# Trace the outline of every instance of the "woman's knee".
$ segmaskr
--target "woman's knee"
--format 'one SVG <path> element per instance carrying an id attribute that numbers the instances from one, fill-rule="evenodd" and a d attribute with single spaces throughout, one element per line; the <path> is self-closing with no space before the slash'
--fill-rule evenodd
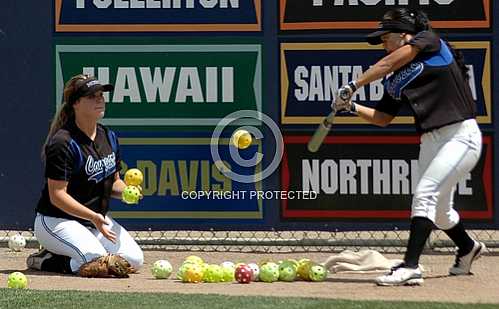
<path id="1" fill-rule="evenodd" d="M 96 243 L 94 246 L 87 248 L 81 248 L 83 255 L 85 256 L 86 262 L 88 262 L 96 258 L 103 256 L 105 256 L 107 253 L 106 249 L 104 247 L 100 246 Z"/>
<path id="2" fill-rule="evenodd" d="M 441 230 L 448 230 L 452 228 L 457 224 L 458 224 L 460 219 L 458 213 L 454 210 L 450 210 L 452 211 L 444 212 L 437 212 L 435 218 L 435 226 Z"/>
<path id="3" fill-rule="evenodd" d="M 439 184 L 435 179 L 425 176 L 420 179 L 420 180 L 415 190 L 414 195 L 413 202 L 417 204 L 432 205 L 437 205 L 439 194 L 440 196 Z"/>
<path id="4" fill-rule="evenodd" d="M 435 218 L 436 208 L 438 201 L 438 193 L 434 192 L 423 192 L 415 192 L 413 199 L 411 208 L 412 212 L 412 216 L 421 217 L 426 217 L 433 221 Z"/>
<path id="5" fill-rule="evenodd" d="M 435 225 L 438 229 L 443 230 L 448 230 L 455 226 L 457 223 L 458 222 L 454 223 L 448 220 L 436 220 L 435 223 Z"/>

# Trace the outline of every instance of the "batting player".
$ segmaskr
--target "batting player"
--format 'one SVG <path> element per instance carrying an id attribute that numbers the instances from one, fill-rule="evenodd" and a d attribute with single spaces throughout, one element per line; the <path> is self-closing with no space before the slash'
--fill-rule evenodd
<path id="1" fill-rule="evenodd" d="M 84 75 L 76 75 L 67 82 L 64 89 L 64 102 L 51 126 L 43 151 L 46 182 L 36 209 L 37 213 L 34 225 L 35 236 L 45 250 L 28 257 L 27 263 L 29 268 L 50 271 L 85 274 L 85 276 L 99 276 L 93 270 L 95 261 L 110 254 L 118 255 L 126 259 L 136 271 L 143 265 L 143 252 L 127 231 L 107 214 L 111 197 L 119 198 L 126 185 L 119 177 L 120 163 L 119 144 L 114 132 L 96 122 L 103 117 L 105 110 L 103 92 L 113 90 L 113 85 L 103 85 L 95 78 Z M 104 275 L 110 274 L 105 270 Z"/>
<path id="2" fill-rule="evenodd" d="M 347 110 L 376 125 L 387 126 L 397 114 L 402 105 L 408 105 L 414 114 L 417 131 L 421 133 L 421 141 L 418 168 L 420 177 L 413 197 L 409 240 L 403 264 L 396 266 L 389 274 L 376 278 L 378 285 L 409 285 L 423 283 L 422 273 L 418 265 L 424 245 L 434 226 L 444 231 L 454 242 L 458 248 L 454 265 L 448 270 L 451 275 L 469 275 L 473 261 L 485 250 L 485 245 L 471 238 L 465 230 L 458 214 L 453 207 L 454 189 L 459 180 L 472 170 L 480 157 L 482 138 L 480 130 L 475 119 L 476 109 L 469 86 L 467 70 L 461 55 L 432 31 L 430 22 L 424 12 L 405 9 L 394 9 L 385 13 L 378 29 L 367 37 L 368 44 L 382 44 L 388 54 L 357 79 L 340 88 L 335 102 L 337 110 Z M 374 109 L 350 101 L 351 97 L 358 88 L 378 79 L 385 77 L 390 73 L 394 73 L 384 81 L 384 96 Z"/>

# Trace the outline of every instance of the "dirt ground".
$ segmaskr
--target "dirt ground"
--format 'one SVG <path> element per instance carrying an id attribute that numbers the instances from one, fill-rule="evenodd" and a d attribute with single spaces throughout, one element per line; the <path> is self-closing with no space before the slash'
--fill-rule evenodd
<path id="1" fill-rule="evenodd" d="M 90 279 L 26 270 L 25 259 L 35 249 L 26 249 L 18 253 L 12 252 L 6 248 L 0 248 L 0 282 L 5 287 L 8 274 L 14 271 L 22 271 L 28 276 L 29 288 L 45 290 L 91 290 L 129 292 L 192 293 L 238 295 L 261 295 L 291 297 L 313 297 L 345 299 L 427 301 L 470 303 L 499 303 L 499 256 L 484 256 L 473 265 L 474 276 L 452 277 L 447 276 L 448 267 L 453 263 L 453 255 L 423 255 L 421 262 L 426 268 L 424 286 L 414 287 L 377 287 L 372 280 L 378 274 L 330 274 L 326 282 L 312 282 L 296 281 L 291 283 L 283 282 L 270 283 L 254 282 L 249 284 L 227 283 L 211 283 L 187 284 L 174 279 L 174 274 L 168 280 L 157 280 L 152 277 L 150 271 L 151 264 L 158 259 L 167 259 L 172 263 L 175 272 L 186 257 L 193 254 L 200 256 L 207 262 L 219 264 L 224 261 L 243 262 L 258 262 L 264 260 L 276 261 L 288 258 L 308 258 L 321 263 L 331 254 L 327 253 L 260 254 L 242 253 L 199 252 L 145 251 L 145 264 L 141 272 L 126 279 Z M 386 255 L 387 258 L 401 258 L 401 255 Z"/>

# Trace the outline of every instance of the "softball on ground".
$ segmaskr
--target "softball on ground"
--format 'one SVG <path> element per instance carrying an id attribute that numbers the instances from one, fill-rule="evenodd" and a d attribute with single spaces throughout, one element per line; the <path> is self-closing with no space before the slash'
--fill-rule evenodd
<path id="1" fill-rule="evenodd" d="M 297 262 L 299 263 L 298 266 L 297 273 L 299 278 L 306 281 L 309 281 L 310 279 L 309 273 L 310 269 L 315 263 L 309 259 L 302 259 Z"/>
<path id="2" fill-rule="evenodd" d="M 126 186 L 122 193 L 122 201 L 123 201 L 128 204 L 138 204 L 139 200 L 140 200 L 141 194 L 140 189 L 135 186 L 130 185 Z"/>
<path id="3" fill-rule="evenodd" d="M 191 263 L 186 264 L 186 265 L 182 275 L 182 281 L 188 283 L 198 283 L 202 281 L 203 277 L 203 269 L 202 265 Z"/>
<path id="4" fill-rule="evenodd" d="M 26 245 L 26 240 L 23 236 L 19 234 L 15 234 L 15 235 L 10 236 L 8 242 L 8 247 L 13 251 L 21 251 Z"/>
<path id="5" fill-rule="evenodd" d="M 153 276 L 157 279 L 167 279 L 171 274 L 173 269 L 171 264 L 166 260 L 159 260 L 155 262 L 154 262 L 151 268 L 151 272 Z"/>
<path id="6" fill-rule="evenodd" d="M 242 283 L 250 283 L 252 278 L 252 271 L 250 267 L 244 264 L 242 264 L 235 268 L 235 278 L 237 282 Z"/>
<path id="7" fill-rule="evenodd" d="M 226 262 L 223 262 L 221 267 L 222 271 L 222 281 L 225 282 L 231 282 L 235 280 L 235 266 L 231 266 L 230 264 L 223 264 Z"/>
<path id="8" fill-rule="evenodd" d="M 279 267 L 276 263 L 270 262 L 269 262 L 264 264 L 260 267 L 260 270 L 259 279 L 264 282 L 271 283 L 279 280 Z"/>
<path id="9" fill-rule="evenodd" d="M 297 275 L 297 268 L 294 263 L 289 262 L 285 261 L 279 265 L 279 280 L 283 281 L 290 282 L 294 281 Z"/>
<path id="10" fill-rule="evenodd" d="M 252 276 L 251 281 L 258 281 L 259 279 L 260 267 L 255 263 L 250 263 L 246 265 L 252 270 Z"/>
<path id="11" fill-rule="evenodd" d="M 326 279 L 328 271 L 327 270 L 323 265 L 316 264 L 316 265 L 311 266 L 309 270 L 309 277 L 311 281 L 316 281 L 316 282 L 320 281 L 324 281 Z"/>
<path id="12" fill-rule="evenodd" d="M 224 276 L 222 267 L 218 265 L 214 264 L 209 264 L 204 271 L 202 280 L 204 281 L 202 282 L 213 283 L 217 283 L 223 281 L 223 276 Z"/>
<path id="13" fill-rule="evenodd" d="M 7 286 L 8 288 L 21 289 L 27 288 L 28 283 L 28 279 L 27 278 L 23 273 L 19 272 L 14 272 L 8 275 Z"/>
<path id="14" fill-rule="evenodd" d="M 133 168 L 128 170 L 127 171 L 125 174 L 124 180 L 127 185 L 138 186 L 142 184 L 143 180 L 143 176 L 142 172 L 138 169 L 137 168 Z"/>
<path id="15" fill-rule="evenodd" d="M 178 269 L 176 274 L 176 278 L 183 281 L 184 276 L 185 272 L 187 269 L 188 265 L 192 264 L 190 263 L 183 263 Z"/>
<path id="16" fill-rule="evenodd" d="M 240 149 L 245 149 L 249 147 L 251 145 L 252 141 L 252 137 L 250 133 L 246 130 L 242 129 L 238 129 L 240 130 L 235 131 L 232 136 L 231 139 L 232 144 L 236 147 Z"/>

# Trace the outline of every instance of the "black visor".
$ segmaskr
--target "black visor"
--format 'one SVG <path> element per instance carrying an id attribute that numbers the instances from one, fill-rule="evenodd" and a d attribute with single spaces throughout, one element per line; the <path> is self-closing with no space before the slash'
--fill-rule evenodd
<path id="1" fill-rule="evenodd" d="M 76 83 L 76 89 L 72 95 L 71 95 L 68 103 L 72 104 L 78 100 L 79 98 L 91 95 L 97 92 L 97 91 L 101 91 L 106 92 L 114 90 L 114 86 L 110 84 L 106 84 L 102 85 L 98 80 L 93 77 L 89 77 L 84 79 L 78 80 Z"/>
<path id="2" fill-rule="evenodd" d="M 417 32 L 416 27 L 412 24 L 404 23 L 399 21 L 389 20 L 384 20 L 378 25 L 378 30 L 370 34 L 366 37 L 367 42 L 372 45 L 377 45 L 382 43 L 381 36 L 385 34 L 390 32 L 403 33 L 409 33 L 413 34 Z"/>

